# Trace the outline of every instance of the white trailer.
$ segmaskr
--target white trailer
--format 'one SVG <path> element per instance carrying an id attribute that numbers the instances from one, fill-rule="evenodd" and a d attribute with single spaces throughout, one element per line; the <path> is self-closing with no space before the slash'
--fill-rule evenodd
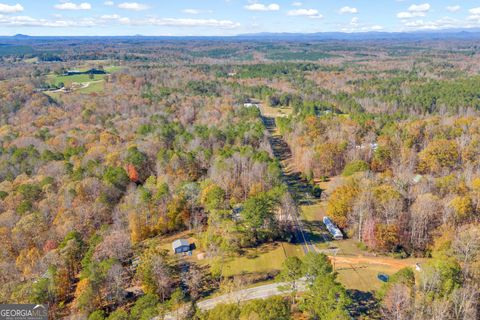
<path id="1" fill-rule="evenodd" d="M 343 239 L 343 235 L 339 228 L 331 221 L 329 217 L 325 216 L 323 219 L 323 222 L 328 230 L 332 235 L 335 240 L 341 240 Z"/>

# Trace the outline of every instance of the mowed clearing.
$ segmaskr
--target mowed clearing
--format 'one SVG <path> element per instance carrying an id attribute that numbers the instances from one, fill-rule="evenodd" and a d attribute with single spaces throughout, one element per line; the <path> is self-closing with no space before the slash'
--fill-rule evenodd
<path id="1" fill-rule="evenodd" d="M 51 74 L 47 76 L 48 82 L 54 86 L 59 87 L 63 84 L 64 87 L 68 87 L 72 91 L 79 93 L 85 94 L 103 92 L 105 85 L 105 81 L 109 74 L 113 72 L 117 71 L 122 68 L 118 66 L 110 66 L 103 69 L 108 73 L 106 74 L 92 74 L 94 75 L 86 74 L 64 75 L 59 75 Z M 44 92 L 53 98 L 57 98 L 66 93 L 64 89 L 48 91 Z M 82 68 L 78 71 L 85 72 L 89 68 Z"/>
<path id="2" fill-rule="evenodd" d="M 224 276 L 230 276 L 244 274 L 268 273 L 271 272 L 280 271 L 283 263 L 287 257 L 294 256 L 300 257 L 304 255 L 300 244 L 296 244 L 281 242 L 274 242 L 276 243 L 266 244 L 254 249 L 248 249 L 241 257 L 233 257 L 225 260 L 224 265 Z"/>

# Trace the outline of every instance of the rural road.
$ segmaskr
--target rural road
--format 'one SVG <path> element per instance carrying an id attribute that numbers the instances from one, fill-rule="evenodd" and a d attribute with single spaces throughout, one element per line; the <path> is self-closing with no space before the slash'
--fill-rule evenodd
<path id="1" fill-rule="evenodd" d="M 206 311 L 212 309 L 219 304 L 237 303 L 257 299 L 265 299 L 270 297 L 289 293 L 291 291 L 287 287 L 289 283 L 283 282 L 279 282 L 241 290 L 204 300 L 197 302 L 196 305 L 199 310 Z M 150 320 L 177 320 L 176 314 L 169 313 L 162 318 L 159 316 L 153 318 Z M 297 283 L 297 289 L 300 293 L 306 289 L 306 283 L 304 279 L 300 279 Z M 176 313 L 181 314 L 183 310 L 180 310 Z"/>
<path id="2" fill-rule="evenodd" d="M 197 305 L 199 309 L 204 310 L 209 310 L 213 308 L 218 304 L 225 303 L 237 303 L 242 301 L 246 301 L 256 299 L 264 299 L 273 296 L 284 294 L 289 292 L 288 288 L 287 290 L 288 283 L 284 282 L 274 283 L 251 288 L 241 290 L 220 296 L 198 302 Z M 305 280 L 299 280 L 297 285 L 298 287 L 298 291 L 303 291 L 306 287 Z M 283 290 L 280 288 L 284 287 Z"/>
<path id="3" fill-rule="evenodd" d="M 290 180 L 294 179 L 296 178 L 287 173 L 285 168 L 282 162 L 291 158 L 291 151 L 289 146 L 283 138 L 283 137 L 275 133 L 276 128 L 275 117 L 263 116 L 263 108 L 259 107 L 262 115 L 262 120 L 269 134 L 269 140 L 274 157 L 281 163 L 282 179 L 295 200 L 295 191 Z M 295 210 L 291 215 L 294 226 L 294 235 L 297 241 L 302 244 L 302 248 L 305 254 L 311 251 L 316 252 L 306 232 L 304 230 L 303 222 L 299 218 L 299 212 Z M 298 210 L 302 210 L 299 207 Z"/>

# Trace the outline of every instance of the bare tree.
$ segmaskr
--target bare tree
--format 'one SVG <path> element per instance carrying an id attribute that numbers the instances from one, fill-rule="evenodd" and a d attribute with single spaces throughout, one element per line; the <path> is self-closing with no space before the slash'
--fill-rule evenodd
<path id="1" fill-rule="evenodd" d="M 185 279 L 185 283 L 187 286 L 192 300 L 196 300 L 199 298 L 203 284 L 203 275 L 201 271 L 196 266 L 192 265 L 190 265 L 190 267 Z"/>
<path id="2" fill-rule="evenodd" d="M 452 292 L 451 299 L 452 306 L 451 311 L 452 315 L 452 319 L 459 320 L 473 320 L 478 319 L 479 313 L 479 290 L 478 286 L 468 285 L 463 287 L 456 289 Z"/>
<path id="3" fill-rule="evenodd" d="M 108 259 L 109 258 L 115 258 L 120 261 L 124 262 L 130 257 L 132 253 L 132 249 L 130 240 L 130 236 L 127 232 L 123 231 L 115 231 L 110 234 L 106 236 L 102 242 L 96 247 L 93 257 L 98 260 Z"/>
<path id="4" fill-rule="evenodd" d="M 480 257 L 480 225 L 472 225 L 465 228 L 461 228 L 457 233 L 452 243 L 452 248 L 455 256 L 464 264 L 464 268 L 468 271 L 469 267 L 472 262 L 477 261 Z"/>
<path id="5" fill-rule="evenodd" d="M 153 258 L 152 265 L 152 271 L 157 291 L 162 300 L 164 302 L 172 291 L 172 279 L 170 271 L 163 258 L 159 255 Z"/>
<path id="6" fill-rule="evenodd" d="M 421 194 L 415 201 L 411 207 L 410 214 L 411 212 L 410 226 L 411 232 L 410 241 L 414 250 L 424 250 L 431 240 L 431 233 L 430 231 L 437 227 L 439 222 L 439 215 L 441 211 L 441 207 L 439 203 L 439 199 L 431 194 Z"/>
<path id="7" fill-rule="evenodd" d="M 117 263 L 112 266 L 107 273 L 105 284 L 106 285 L 104 289 L 106 292 L 106 296 L 107 300 L 111 303 L 118 304 L 122 303 L 125 297 L 125 293 L 124 288 L 126 284 L 125 278 L 126 276 L 126 272 L 122 266 Z"/>
<path id="8" fill-rule="evenodd" d="M 390 288 L 386 294 L 384 298 L 383 303 L 382 313 L 385 319 L 403 320 L 407 320 L 412 318 L 413 310 L 413 301 L 411 289 L 405 285 L 398 283 Z"/>

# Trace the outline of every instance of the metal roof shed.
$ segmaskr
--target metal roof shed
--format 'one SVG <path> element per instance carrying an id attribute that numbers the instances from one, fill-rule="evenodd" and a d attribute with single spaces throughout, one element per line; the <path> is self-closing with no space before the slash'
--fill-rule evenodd
<path id="1" fill-rule="evenodd" d="M 176 253 L 182 253 L 190 251 L 190 243 L 185 239 L 178 239 L 174 241 L 173 240 L 172 245 L 173 251 Z"/>

